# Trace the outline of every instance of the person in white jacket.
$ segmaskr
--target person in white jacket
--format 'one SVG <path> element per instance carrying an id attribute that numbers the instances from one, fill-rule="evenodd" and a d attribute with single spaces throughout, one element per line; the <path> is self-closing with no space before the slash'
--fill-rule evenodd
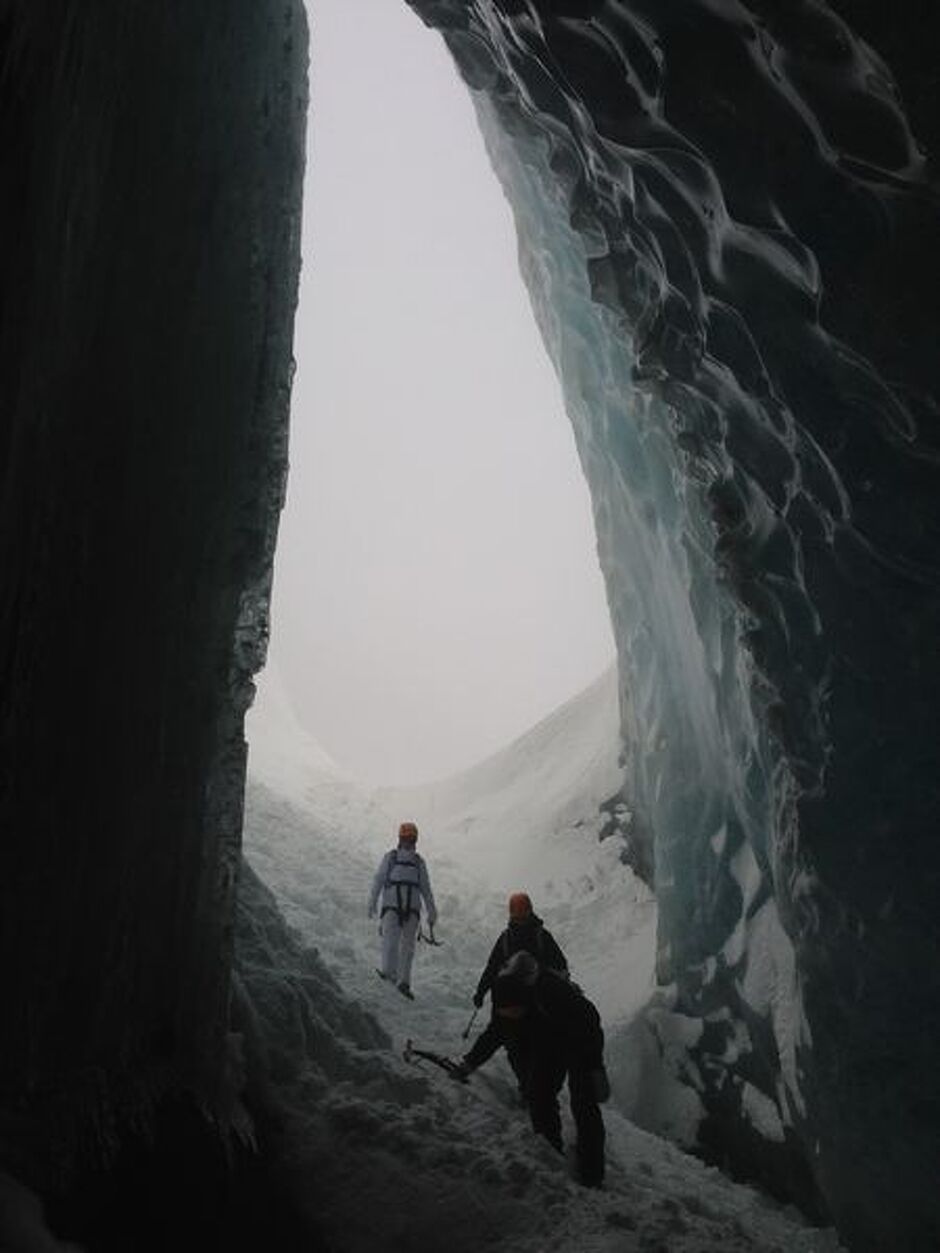
<path id="1" fill-rule="evenodd" d="M 380 928 L 382 940 L 382 964 L 378 972 L 382 978 L 396 983 L 399 991 L 409 999 L 414 999 L 411 987 L 411 973 L 420 921 L 422 900 L 427 910 L 428 924 L 432 931 L 438 917 L 426 864 L 415 848 L 419 831 L 413 822 L 405 822 L 400 825 L 398 847 L 391 850 L 382 858 L 373 881 L 367 916 L 375 918 L 381 897 Z"/>

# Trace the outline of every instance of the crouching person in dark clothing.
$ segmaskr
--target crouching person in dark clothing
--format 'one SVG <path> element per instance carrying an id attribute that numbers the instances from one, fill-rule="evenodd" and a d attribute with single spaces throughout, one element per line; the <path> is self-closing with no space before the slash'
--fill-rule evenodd
<path id="1" fill-rule="evenodd" d="M 585 1186 L 599 1187 L 603 1184 L 605 1164 L 605 1129 L 599 1105 L 610 1095 L 603 1059 L 604 1037 L 598 1011 L 576 985 L 548 970 L 541 970 L 529 953 L 518 953 L 506 964 L 492 988 L 495 1017 L 502 1023 L 513 1023 L 518 1042 L 517 1052 L 525 1068 L 525 1093 L 534 1131 L 543 1135 L 559 1152 L 563 1150 L 558 1096 L 567 1076 L 571 1111 L 576 1129 L 576 1152 L 578 1180 Z"/>

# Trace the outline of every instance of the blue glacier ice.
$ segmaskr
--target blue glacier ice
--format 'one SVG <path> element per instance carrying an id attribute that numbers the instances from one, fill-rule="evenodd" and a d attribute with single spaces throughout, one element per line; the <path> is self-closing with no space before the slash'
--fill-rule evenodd
<path id="1" fill-rule="evenodd" d="M 940 1176 L 940 1106 L 930 1053 L 940 1017 L 937 941 L 937 489 L 938 196 L 929 149 L 933 124 L 913 19 L 904 36 L 866 9 L 859 20 L 892 45 L 916 115 L 906 112 L 894 70 L 833 10 L 821 4 L 654 3 L 413 3 L 443 35 L 472 94 L 493 165 L 516 215 L 522 273 L 566 399 L 591 497 L 619 660 L 626 797 L 653 867 L 660 910 L 658 1003 L 650 1012 L 663 1048 L 693 1022 L 683 1069 L 701 1107 L 692 1141 L 711 1158 L 758 1176 L 836 1221 L 857 1248 L 932 1247 L 940 1237 L 940 1216 L 930 1180 Z"/>

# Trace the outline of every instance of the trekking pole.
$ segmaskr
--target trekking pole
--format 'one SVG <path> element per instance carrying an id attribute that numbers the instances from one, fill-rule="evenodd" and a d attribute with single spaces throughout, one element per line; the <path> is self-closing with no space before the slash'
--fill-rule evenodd
<path id="1" fill-rule="evenodd" d="M 475 1007 L 472 1015 L 467 1025 L 462 1034 L 462 1039 L 466 1040 L 469 1036 L 471 1029 L 479 1011 L 479 1007 Z"/>

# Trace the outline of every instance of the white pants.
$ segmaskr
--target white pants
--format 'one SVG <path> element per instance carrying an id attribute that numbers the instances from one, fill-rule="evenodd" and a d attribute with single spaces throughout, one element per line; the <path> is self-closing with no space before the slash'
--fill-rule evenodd
<path id="1" fill-rule="evenodd" d="M 382 971 L 385 977 L 399 983 L 410 984 L 419 924 L 419 916 L 413 913 L 408 915 L 403 925 L 399 921 L 398 914 L 393 910 L 385 913 L 381 921 L 382 951 Z"/>

